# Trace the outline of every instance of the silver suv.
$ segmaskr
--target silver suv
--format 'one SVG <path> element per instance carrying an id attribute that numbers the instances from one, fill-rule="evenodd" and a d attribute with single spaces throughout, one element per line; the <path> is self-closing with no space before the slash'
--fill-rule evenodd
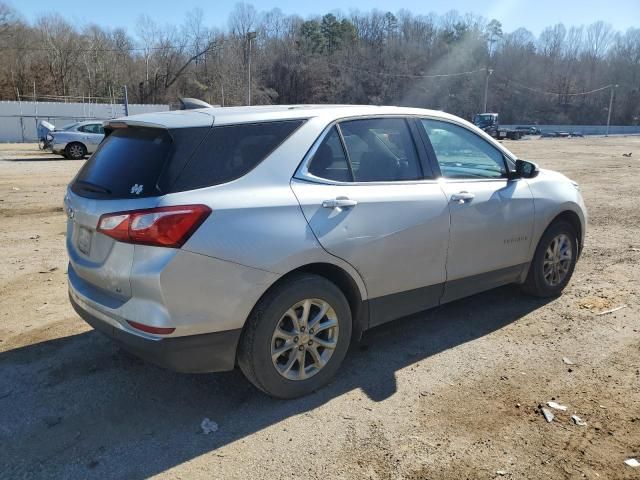
<path id="1" fill-rule="evenodd" d="M 361 106 L 281 106 L 273 107 L 217 108 L 133 116 L 105 123 L 106 138 L 70 184 L 66 195 L 69 296 L 74 309 L 90 324 L 141 357 L 183 373 L 231 370 L 237 364 L 254 385 L 271 395 L 285 399 L 306 394 L 327 383 L 336 374 L 351 341 L 376 325 L 504 284 L 520 283 L 525 291 L 538 296 L 560 295 L 571 276 L 585 236 L 585 209 L 577 184 L 560 174 L 519 159 L 470 123 L 442 112 L 408 108 Z"/>

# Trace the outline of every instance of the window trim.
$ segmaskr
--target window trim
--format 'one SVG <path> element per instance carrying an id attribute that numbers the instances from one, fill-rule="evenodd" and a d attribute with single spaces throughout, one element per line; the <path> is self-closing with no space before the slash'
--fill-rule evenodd
<path id="1" fill-rule="evenodd" d="M 346 160 L 347 166 L 350 174 L 351 180 L 350 184 L 355 182 L 355 176 L 351 159 L 348 149 L 346 147 L 346 142 L 343 134 L 342 129 L 339 123 L 336 123 L 335 128 L 338 135 L 342 150 Z"/>
<path id="2" fill-rule="evenodd" d="M 503 177 L 489 178 L 448 178 L 443 176 L 439 164 L 437 160 L 437 156 L 424 126 L 418 124 L 418 128 L 430 161 L 431 166 L 437 178 L 448 183 L 475 182 L 503 182 L 513 180 L 509 174 L 515 170 L 515 159 L 508 155 L 506 151 L 485 138 L 473 129 L 463 123 L 439 117 L 424 115 L 420 115 L 415 117 L 418 123 L 424 120 L 432 120 L 441 122 L 451 124 L 464 129 L 490 145 L 501 154 L 507 175 Z"/>
<path id="3" fill-rule="evenodd" d="M 388 115 L 366 115 L 345 117 L 333 120 L 326 126 L 307 152 L 295 172 L 293 178 L 310 182 L 331 185 L 350 186 L 385 185 L 435 183 L 437 179 L 431 165 L 422 150 L 422 146 L 415 137 L 415 132 L 412 126 L 412 120 L 419 117 L 417 116 L 402 114 L 395 115 L 390 114 Z M 308 167 L 320 146 L 333 127 L 337 128 L 342 145 L 343 150 L 345 154 L 352 179 L 355 178 L 353 174 L 350 157 L 343 138 L 339 124 L 346 121 L 363 120 L 369 120 L 371 119 L 404 119 L 415 149 L 420 169 L 421 178 L 410 180 L 376 181 L 372 182 L 359 182 L 355 181 L 347 182 L 337 181 L 316 176 L 309 172 Z"/>

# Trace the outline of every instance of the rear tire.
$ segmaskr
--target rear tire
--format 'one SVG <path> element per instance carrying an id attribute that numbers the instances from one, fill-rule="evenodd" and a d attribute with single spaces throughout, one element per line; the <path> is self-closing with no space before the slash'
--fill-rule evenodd
<path id="1" fill-rule="evenodd" d="M 238 363 L 246 378 L 259 389 L 276 398 L 290 399 L 308 394 L 329 383 L 339 368 L 347 352 L 351 337 L 352 323 L 350 307 L 344 295 L 337 286 L 323 277 L 309 274 L 295 275 L 268 291 L 254 308 L 246 323 L 238 348 Z"/>
<path id="2" fill-rule="evenodd" d="M 77 160 L 81 159 L 85 157 L 87 153 L 87 149 L 82 143 L 74 142 L 69 144 L 65 148 L 65 157 L 69 159 Z"/>
<path id="3" fill-rule="evenodd" d="M 527 294 L 543 298 L 556 296 L 560 295 L 570 280 L 573 273 L 578 256 L 578 248 L 577 233 L 572 225 L 564 221 L 556 221 L 548 227 L 539 242 L 526 279 L 521 289 Z"/>

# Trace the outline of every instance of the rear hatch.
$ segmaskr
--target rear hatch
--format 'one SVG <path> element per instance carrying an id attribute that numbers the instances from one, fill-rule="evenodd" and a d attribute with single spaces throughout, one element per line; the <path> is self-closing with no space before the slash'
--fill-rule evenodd
<path id="1" fill-rule="evenodd" d="M 179 173 L 211 127 L 196 127 L 171 130 L 121 124 L 121 128 L 112 129 L 106 128 L 106 137 L 96 152 L 85 164 L 70 184 L 65 199 L 65 207 L 67 214 L 67 246 L 71 267 L 70 276 L 77 278 L 104 292 L 123 300 L 131 297 L 130 274 L 134 258 L 134 245 L 118 241 L 97 231 L 99 219 L 104 214 L 137 209 L 154 208 L 158 203 L 158 197 L 162 196 Z"/>

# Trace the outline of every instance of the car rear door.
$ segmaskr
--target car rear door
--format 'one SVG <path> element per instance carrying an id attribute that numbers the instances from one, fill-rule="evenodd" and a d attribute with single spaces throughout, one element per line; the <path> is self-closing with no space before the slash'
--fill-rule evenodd
<path id="1" fill-rule="evenodd" d="M 77 129 L 82 132 L 83 138 L 84 138 L 88 153 L 94 153 L 104 137 L 104 130 L 102 124 L 98 123 L 93 123 L 91 124 L 86 124 Z"/>
<path id="2" fill-rule="evenodd" d="M 432 119 L 422 119 L 420 123 L 426 136 L 428 150 L 434 158 L 434 168 L 439 169 L 442 177 L 440 184 L 447 198 L 451 215 L 450 237 L 447 258 L 447 282 L 443 301 L 451 300 L 516 280 L 528 262 L 534 217 L 534 205 L 531 191 L 525 179 L 507 179 L 508 164 L 502 152 L 469 128 L 450 122 Z"/>
<path id="3" fill-rule="evenodd" d="M 415 143 L 415 124 L 404 118 L 383 118 L 379 117 L 344 121 L 327 129 L 309 153 L 291 185 L 310 227 L 320 243 L 328 252 L 350 263 L 363 277 L 371 303 L 370 316 L 373 325 L 436 305 L 441 295 L 446 275 L 445 264 L 449 226 L 449 212 L 446 198 L 436 181 L 432 178 L 426 159 Z"/>

